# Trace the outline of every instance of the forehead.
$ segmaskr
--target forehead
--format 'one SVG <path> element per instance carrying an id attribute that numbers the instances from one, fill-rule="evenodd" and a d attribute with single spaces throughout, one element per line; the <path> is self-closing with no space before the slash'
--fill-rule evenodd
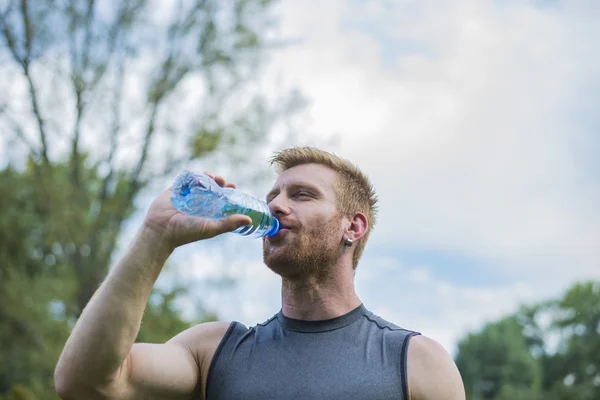
<path id="1" fill-rule="evenodd" d="M 329 193 L 334 194 L 334 187 L 337 177 L 337 172 L 330 168 L 319 164 L 303 164 L 288 169 L 280 173 L 274 185 L 274 189 L 279 189 L 282 187 L 294 185 L 303 185 L 316 187 L 325 193 Z"/>

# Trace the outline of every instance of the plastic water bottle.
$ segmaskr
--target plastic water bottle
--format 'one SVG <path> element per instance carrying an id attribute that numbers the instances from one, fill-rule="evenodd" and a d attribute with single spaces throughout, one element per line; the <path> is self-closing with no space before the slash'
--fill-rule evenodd
<path id="1" fill-rule="evenodd" d="M 243 236 L 258 238 L 275 235 L 280 229 L 280 223 L 271 213 L 266 202 L 232 188 L 225 188 L 220 186 L 211 178 L 205 174 L 185 171 L 176 177 L 171 187 L 172 192 L 170 198 L 174 207 L 181 212 L 193 216 L 218 219 L 237 214 L 243 214 L 249 216 L 252 220 L 252 224 L 241 227 L 232 232 Z"/>

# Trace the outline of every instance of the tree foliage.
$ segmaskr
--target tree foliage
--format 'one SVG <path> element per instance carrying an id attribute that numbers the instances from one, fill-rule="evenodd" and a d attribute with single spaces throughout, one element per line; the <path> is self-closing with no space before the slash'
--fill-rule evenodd
<path id="1" fill-rule="evenodd" d="M 529 306 L 524 306 L 516 313 L 485 325 L 481 331 L 470 333 L 459 343 L 456 361 L 464 380 L 469 399 L 541 399 L 560 400 L 573 399 L 590 400 L 600 398 L 600 281 L 580 282 L 569 288 L 561 298 Z"/>
<path id="2" fill-rule="evenodd" d="M 275 107 L 253 89 L 251 83 L 257 75 L 268 43 L 271 0 L 182 0 L 174 3 L 148 0 L 113 1 L 75 0 L 11 0 L 0 3 L 0 130 L 4 147 L 0 185 L 0 332 L 0 399 L 54 399 L 53 372 L 57 358 L 75 321 L 108 272 L 125 223 L 136 209 L 136 200 L 147 186 L 192 162 L 211 157 L 233 163 L 243 161 L 269 139 L 272 123 L 301 105 L 296 97 L 279 99 Z M 208 312 L 191 321 L 183 320 L 176 305 L 185 289 L 173 288 L 164 291 L 154 290 L 137 340 L 161 342 L 193 324 L 216 316 Z"/>

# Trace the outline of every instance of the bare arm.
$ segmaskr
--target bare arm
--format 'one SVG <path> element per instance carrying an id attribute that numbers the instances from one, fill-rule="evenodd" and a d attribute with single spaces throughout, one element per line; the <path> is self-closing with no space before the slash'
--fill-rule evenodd
<path id="1" fill-rule="evenodd" d="M 192 334 L 198 338 L 206 338 L 207 343 L 223 329 L 223 325 L 201 327 L 190 332 L 182 334 L 163 345 L 134 344 L 151 290 L 165 262 L 176 247 L 195 241 L 210 238 L 249 223 L 249 216 L 233 216 L 223 220 L 208 220 L 186 216 L 176 211 L 169 202 L 169 191 L 165 191 L 153 203 L 143 224 L 126 254 L 110 273 L 84 309 L 60 356 L 55 373 L 55 385 L 60 396 L 65 399 L 93 398 L 129 399 L 161 397 L 172 398 L 186 398 L 197 389 L 199 368 L 202 355 L 196 354 L 189 345 Z M 217 182 L 226 185 L 221 177 Z"/>
<path id="2" fill-rule="evenodd" d="M 408 350 L 408 374 L 409 400 L 465 400 L 466 397 L 462 379 L 458 369 L 448 352 L 437 342 L 423 335 L 419 335 L 410 339 Z"/>
<path id="3" fill-rule="evenodd" d="M 204 399 L 208 370 L 214 353 L 219 343 L 225 334 L 230 324 L 226 322 L 212 322 L 195 326 L 179 334 L 164 344 L 154 344 L 136 343 L 123 364 L 121 374 L 112 386 L 108 388 L 108 392 L 112 392 L 110 398 L 138 399 L 175 399 L 180 398 L 191 399 Z"/>
<path id="4" fill-rule="evenodd" d="M 130 360 L 126 360 L 131 350 L 138 332 L 145 307 L 153 285 L 171 251 L 150 229 L 141 228 L 127 253 L 111 272 L 86 306 L 67 342 L 59 360 L 56 370 L 56 387 L 59 394 L 83 393 L 91 399 L 95 390 L 106 392 L 110 389 L 123 392 L 123 388 L 115 387 L 114 383 L 129 372 Z M 161 350 L 171 352 L 176 359 L 182 359 L 182 351 L 172 346 Z M 182 385 L 184 390 L 193 383 L 188 378 Z"/>

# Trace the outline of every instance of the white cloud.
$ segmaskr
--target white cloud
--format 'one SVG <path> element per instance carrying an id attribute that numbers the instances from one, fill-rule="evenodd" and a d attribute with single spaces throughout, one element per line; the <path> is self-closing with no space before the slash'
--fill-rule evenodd
<path id="1" fill-rule="evenodd" d="M 379 249 L 357 273 L 357 288 L 366 305 L 381 317 L 432 336 L 452 352 L 460 335 L 515 309 L 519 303 L 555 295 L 575 279 L 599 275 L 600 245 L 600 185 L 598 172 L 585 166 L 581 150 L 594 144 L 579 118 L 593 118 L 588 104 L 589 88 L 600 83 L 600 53 L 593 51 L 600 29 L 595 23 L 600 10 L 593 2 L 565 3 L 538 8 L 531 2 L 464 1 L 368 2 L 338 0 L 325 2 L 294 1 L 281 3 L 282 36 L 301 38 L 296 45 L 275 54 L 262 84 L 270 94 L 286 87 L 299 87 L 311 102 L 305 129 L 313 135 L 298 137 L 298 143 L 309 144 L 339 135 L 339 145 L 329 148 L 357 162 L 370 174 L 381 196 L 380 222 L 369 243 Z M 252 326 L 279 311 L 279 278 L 261 264 L 259 251 L 249 239 L 235 239 L 245 257 L 226 252 L 217 257 L 213 247 L 193 247 L 180 258 L 196 253 L 188 262 L 190 279 L 203 279 L 218 275 L 224 267 L 239 280 L 235 292 L 198 292 L 223 319 L 236 319 Z M 481 285 L 453 282 L 435 275 L 439 265 L 403 265 L 391 255 L 399 245 L 420 251 L 450 251 L 479 261 L 482 269 L 501 268 L 513 281 L 496 285 Z"/>
<path id="2" fill-rule="evenodd" d="M 193 285 L 194 289 L 189 293 L 191 298 L 182 303 L 184 314 L 190 318 L 196 317 L 196 305 L 200 304 L 204 309 L 216 311 L 220 320 L 237 320 L 249 326 L 262 322 L 274 315 L 280 309 L 280 278 L 264 265 L 261 258 L 261 241 L 257 239 L 243 238 L 233 234 L 227 234 L 216 240 L 202 242 L 179 248 L 173 256 L 172 270 L 160 276 L 158 284 L 168 285 L 178 281 Z"/>
<path id="3" fill-rule="evenodd" d="M 430 282 L 433 278 L 429 270 L 421 267 L 422 268 L 415 268 L 408 271 L 406 275 L 407 282 L 418 283 L 423 283 Z"/>
<path id="4" fill-rule="evenodd" d="M 479 328 L 484 321 L 491 321 L 516 310 L 520 304 L 538 301 L 541 295 L 547 295 L 547 291 L 538 289 L 530 282 L 517 282 L 492 286 L 479 286 L 472 284 L 459 284 L 433 276 L 428 267 L 407 265 L 394 268 L 379 268 L 376 259 L 370 259 L 364 271 L 359 268 L 357 275 L 357 289 L 366 306 L 376 314 L 407 329 L 415 330 L 438 341 L 451 353 L 455 354 L 457 341 L 468 332 Z M 368 280 L 362 279 L 364 274 L 370 276 Z"/>
<path id="5" fill-rule="evenodd" d="M 573 112 L 573 102 L 581 102 L 579 88 L 599 80 L 600 57 L 588 53 L 597 35 L 582 35 L 596 29 L 585 8 L 537 8 L 531 3 L 505 3 L 490 1 L 426 2 L 373 2 L 338 1 L 325 3 L 289 2 L 282 5 L 283 34 L 302 36 L 302 42 L 275 56 L 271 75 L 281 75 L 301 87 L 311 100 L 311 128 L 325 134 L 340 134 L 342 144 L 334 150 L 358 163 L 373 177 L 382 199 L 382 219 L 373 240 L 391 246 L 399 242 L 416 247 L 437 248 L 468 253 L 502 263 L 513 269 L 562 269 L 569 264 L 568 273 L 594 274 L 600 257 L 600 218 L 597 212 L 600 195 L 598 176 L 585 171 L 577 157 L 578 143 L 586 143 L 591 133 L 576 130 Z M 399 53 L 392 65 L 386 65 L 381 57 L 388 53 Z M 361 32 L 346 27 L 358 23 L 365 27 Z M 416 43 L 403 53 L 403 43 Z M 377 42 L 381 35 L 386 35 L 388 43 Z"/>
<path id="6" fill-rule="evenodd" d="M 408 321 L 410 327 L 427 333 L 452 350 L 459 335 L 514 309 L 521 302 L 554 295 L 575 279 L 597 276 L 600 256 L 600 186 L 597 172 L 586 169 L 579 153 L 584 146 L 594 145 L 575 113 L 580 105 L 586 108 L 585 87 L 600 83 L 600 56 L 590 52 L 600 31 L 591 15 L 598 16 L 598 7 L 591 3 L 550 5 L 539 9 L 534 3 L 489 1 L 363 2 L 338 0 L 326 2 L 284 2 L 280 7 L 282 36 L 299 38 L 298 42 L 274 56 L 263 85 L 270 91 L 286 87 L 299 87 L 311 102 L 305 129 L 323 138 L 339 135 L 340 143 L 330 149 L 359 163 L 371 176 L 381 196 L 381 222 L 370 240 L 384 255 L 356 276 L 361 296 L 379 314 L 399 324 Z M 401 244 L 405 248 L 456 252 L 481 261 L 481 268 L 502 268 L 514 281 L 491 287 L 462 284 L 437 278 L 434 266 L 402 266 L 384 253 Z M 248 303 L 261 304 L 258 314 L 266 317 L 279 308 L 278 278 L 262 276 L 259 271 L 269 271 L 256 260 L 248 270 L 253 272 L 239 289 Z M 254 311 L 234 305 L 223 313 L 229 318 L 238 317 L 253 325 Z M 310 144 L 312 139 L 299 138 L 297 143 Z M 382 285 L 394 283 L 398 288 L 382 289 Z"/>

